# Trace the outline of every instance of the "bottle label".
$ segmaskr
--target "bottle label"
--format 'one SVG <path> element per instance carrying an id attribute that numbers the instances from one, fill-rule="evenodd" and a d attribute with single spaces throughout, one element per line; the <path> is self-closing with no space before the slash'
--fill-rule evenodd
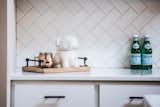
<path id="1" fill-rule="evenodd" d="M 133 65 L 140 65 L 141 63 L 141 55 L 139 54 L 131 54 L 131 58 L 130 56 L 131 60 L 130 58 L 130 64 Z"/>
<path id="2" fill-rule="evenodd" d="M 139 48 L 139 44 L 138 43 L 134 43 L 136 44 L 133 44 L 133 49 L 138 49 Z"/>
<path id="3" fill-rule="evenodd" d="M 151 45 L 148 43 L 146 44 L 145 44 L 144 48 L 147 49 L 151 49 Z"/>
<path id="4" fill-rule="evenodd" d="M 152 65 L 152 54 L 142 54 L 142 64 L 145 65 Z"/>

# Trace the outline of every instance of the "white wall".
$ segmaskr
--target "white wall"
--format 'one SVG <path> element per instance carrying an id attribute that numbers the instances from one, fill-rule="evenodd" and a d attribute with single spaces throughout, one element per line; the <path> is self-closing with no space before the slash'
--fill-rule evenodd
<path id="1" fill-rule="evenodd" d="M 6 89 L 7 91 L 6 87 L 7 75 L 6 77 L 7 73 L 7 66 L 6 68 L 7 64 L 7 8 L 6 10 L 7 4 L 7 0 L 0 0 L 0 107 L 6 107 Z"/>
<path id="2" fill-rule="evenodd" d="M 147 34 L 151 35 L 152 44 L 153 48 L 153 61 L 154 67 L 160 67 L 160 9 L 160 0 L 17 0 L 17 16 L 16 20 L 17 24 L 17 66 L 20 67 L 25 64 L 24 62 L 26 57 L 31 57 L 37 54 L 42 51 L 48 51 L 55 52 L 55 41 L 58 36 L 64 36 L 68 34 L 72 34 L 77 36 L 80 41 L 80 47 L 79 52 L 81 56 L 85 56 L 89 57 L 88 63 L 93 66 L 104 67 L 112 67 L 116 68 L 127 67 L 129 66 L 129 55 L 130 39 L 133 34 L 138 34 L 142 35 L 147 33 Z"/>

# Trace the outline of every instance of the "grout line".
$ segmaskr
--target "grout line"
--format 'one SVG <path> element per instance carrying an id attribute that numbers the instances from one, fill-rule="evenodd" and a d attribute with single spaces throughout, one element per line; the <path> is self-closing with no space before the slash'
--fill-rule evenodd
<path id="1" fill-rule="evenodd" d="M 100 107 L 100 85 L 99 84 L 95 84 L 96 96 L 95 101 L 96 99 L 95 103 L 96 101 L 96 107 Z"/>

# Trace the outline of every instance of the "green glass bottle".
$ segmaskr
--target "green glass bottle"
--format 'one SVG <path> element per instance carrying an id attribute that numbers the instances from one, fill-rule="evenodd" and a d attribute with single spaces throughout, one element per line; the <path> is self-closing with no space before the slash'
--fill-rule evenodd
<path id="1" fill-rule="evenodd" d="M 140 69 L 141 67 L 141 50 L 140 43 L 138 35 L 135 35 L 134 34 L 132 43 L 131 48 L 130 61 L 130 68 L 133 69 Z"/>
<path id="2" fill-rule="evenodd" d="M 147 35 L 145 35 L 144 40 L 142 47 L 141 56 L 142 54 L 141 58 L 142 56 L 142 69 L 147 70 L 151 70 L 152 68 L 152 49 L 151 44 L 149 38 L 149 36 Z"/>

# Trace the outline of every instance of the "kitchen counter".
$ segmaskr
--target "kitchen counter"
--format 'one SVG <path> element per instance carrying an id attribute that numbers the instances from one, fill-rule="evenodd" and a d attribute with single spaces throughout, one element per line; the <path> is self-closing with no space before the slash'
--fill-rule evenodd
<path id="1" fill-rule="evenodd" d="M 152 72 L 152 74 L 143 75 L 133 74 L 130 72 L 130 69 L 115 69 L 97 68 L 92 68 L 90 72 L 83 72 L 65 73 L 51 73 L 49 74 L 33 73 L 28 72 L 14 73 L 9 76 L 10 81 L 11 80 L 55 80 L 76 81 L 160 81 L 160 71 L 158 69 L 154 69 Z"/>
<path id="2" fill-rule="evenodd" d="M 160 107 L 160 100 L 159 102 L 160 98 L 160 95 L 158 94 L 154 94 L 156 95 L 152 94 L 150 95 L 146 95 L 144 96 L 147 107 Z"/>

